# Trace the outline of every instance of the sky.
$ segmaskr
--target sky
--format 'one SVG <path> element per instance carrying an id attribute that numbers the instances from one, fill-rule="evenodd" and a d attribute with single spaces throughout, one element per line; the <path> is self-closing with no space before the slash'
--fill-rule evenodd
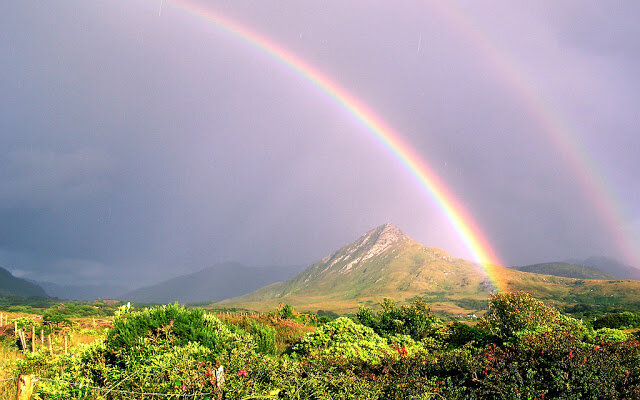
<path id="1" fill-rule="evenodd" d="M 0 11 L 0 265 L 22 277 L 60 283 L 107 283 L 136 287 L 231 260 L 250 265 L 309 265 L 380 224 L 391 222 L 420 243 L 444 249 L 457 257 L 472 259 L 472 255 L 440 207 L 393 154 L 340 105 L 282 63 L 211 22 L 194 16 L 170 0 L 36 1 L 2 1 Z M 640 31 L 638 2 L 487 1 L 483 2 L 341 1 L 310 2 L 194 0 L 200 6 L 232 20 L 283 47 L 339 85 L 384 120 L 435 173 L 471 217 L 505 266 L 607 255 L 640 267 L 640 113 Z"/>

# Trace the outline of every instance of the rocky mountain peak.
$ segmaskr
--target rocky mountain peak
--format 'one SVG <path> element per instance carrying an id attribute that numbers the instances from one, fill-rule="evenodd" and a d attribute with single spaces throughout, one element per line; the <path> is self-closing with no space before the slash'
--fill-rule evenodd
<path id="1" fill-rule="evenodd" d="M 395 242 L 410 239 L 410 237 L 394 225 L 390 223 L 387 223 L 383 225 L 375 229 L 375 230 L 380 232 L 378 237 L 377 242 Z"/>
<path id="2" fill-rule="evenodd" d="M 348 272 L 361 263 L 376 257 L 393 247 L 396 243 L 411 240 L 407 235 L 394 225 L 387 223 L 371 230 L 355 241 L 323 259 L 321 263 L 325 264 L 323 273 L 335 266 L 343 273 Z"/>

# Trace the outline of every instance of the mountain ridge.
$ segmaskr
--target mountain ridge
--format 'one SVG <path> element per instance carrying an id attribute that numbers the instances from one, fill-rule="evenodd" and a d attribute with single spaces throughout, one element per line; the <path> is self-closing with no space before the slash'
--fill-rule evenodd
<path id="1" fill-rule="evenodd" d="M 0 297 L 21 297 L 25 298 L 30 297 L 49 297 L 41 287 L 26 280 L 21 278 L 15 277 L 12 273 L 5 269 L 0 267 Z"/>
<path id="2" fill-rule="evenodd" d="M 602 256 L 593 256 L 583 260 L 579 260 L 577 264 L 599 269 L 600 270 L 611 274 L 615 276 L 619 279 L 627 279 L 640 280 L 640 269 L 630 266 L 610 257 Z"/>
<path id="3" fill-rule="evenodd" d="M 640 307 L 640 282 L 624 280 L 600 280 L 582 279 L 524 272 L 509 268 L 485 264 L 480 267 L 478 263 L 453 257 L 443 250 L 418 244 L 392 224 L 386 224 L 371 230 L 352 242 L 335 251 L 288 280 L 261 288 L 251 293 L 219 302 L 211 307 L 237 307 L 251 310 L 264 311 L 285 302 L 303 311 L 325 310 L 341 313 L 354 313 L 361 305 L 374 305 L 386 297 L 407 301 L 417 296 L 424 297 L 434 310 L 450 314 L 464 315 L 482 310 L 494 288 L 487 276 L 499 278 L 501 291 L 523 290 L 557 305 L 600 302 L 604 304 L 632 303 Z"/>
<path id="4" fill-rule="evenodd" d="M 193 273 L 182 275 L 151 285 L 130 291 L 116 297 L 121 300 L 154 303 L 168 303 L 172 302 L 191 303 L 211 301 L 216 301 L 245 294 L 264 286 L 275 282 L 288 279 L 301 268 L 292 266 L 249 267 L 235 262 L 226 263 L 220 263 Z"/>
<path id="5" fill-rule="evenodd" d="M 539 274 L 580 279 L 614 280 L 619 278 L 613 275 L 596 268 L 575 264 L 560 262 L 551 262 L 547 263 L 541 263 L 521 266 L 511 267 L 514 269 L 519 271 Z"/>
<path id="6" fill-rule="evenodd" d="M 273 305 L 279 301 L 285 301 L 300 306 L 310 302 L 320 308 L 331 306 L 331 303 L 348 302 L 347 310 L 357 309 L 357 303 L 375 302 L 383 297 L 393 297 L 399 299 L 414 297 L 426 291 L 433 293 L 455 291 L 459 297 L 474 301 L 486 298 L 492 289 L 486 277 L 478 274 L 475 263 L 453 257 L 443 250 L 424 246 L 416 242 L 392 224 L 385 224 L 371 230 L 354 241 L 333 252 L 286 282 L 271 285 L 239 298 L 224 300 L 223 304 L 243 304 L 247 306 L 261 307 L 268 304 Z"/>

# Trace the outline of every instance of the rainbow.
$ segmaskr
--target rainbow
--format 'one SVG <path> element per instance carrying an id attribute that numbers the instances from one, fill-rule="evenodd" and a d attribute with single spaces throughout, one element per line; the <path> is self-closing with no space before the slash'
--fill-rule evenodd
<path id="1" fill-rule="evenodd" d="M 344 89 L 324 75 L 317 69 L 284 48 L 246 27 L 192 1 L 184 0 L 170 0 L 168 4 L 209 23 L 241 40 L 251 47 L 259 50 L 284 65 L 291 71 L 309 82 L 356 120 L 391 153 L 416 180 L 426 192 L 432 197 L 443 212 L 479 266 L 496 289 L 500 290 L 504 287 L 495 266 L 503 265 L 485 237 L 471 217 L 438 177 L 416 153 L 403 141 L 402 137 L 360 101 Z"/>
<path id="2" fill-rule="evenodd" d="M 542 97 L 542 93 L 533 86 L 524 74 L 524 70 L 497 45 L 498 41 L 490 37 L 486 31 L 478 27 L 470 16 L 457 9 L 452 2 L 429 2 L 429 7 L 441 15 L 479 49 L 491 66 L 497 77 L 505 82 L 523 103 L 529 113 L 546 134 L 559 154 L 567 163 L 585 191 L 586 198 L 590 199 L 602 222 L 607 226 L 619 249 L 627 260 L 640 268 L 640 254 L 631 237 L 625 236 L 623 228 L 631 218 L 625 218 L 621 202 L 617 200 L 613 190 L 577 134 L 573 133 L 567 124 L 548 102 Z"/>

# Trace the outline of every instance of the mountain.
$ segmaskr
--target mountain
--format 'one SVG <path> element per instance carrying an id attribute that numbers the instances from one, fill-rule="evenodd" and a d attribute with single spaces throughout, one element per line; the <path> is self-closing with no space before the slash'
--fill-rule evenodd
<path id="1" fill-rule="evenodd" d="M 116 298 L 128 290 L 125 288 L 120 286 L 106 285 L 63 285 L 50 282 L 31 281 L 44 289 L 49 296 L 56 297 L 60 299 L 84 301 L 92 301 L 99 298 L 102 299 L 112 299 Z"/>
<path id="2" fill-rule="evenodd" d="M 553 262 L 549 263 L 544 263 L 515 267 L 512 268 L 524 272 L 564 277 L 583 279 L 615 280 L 616 276 L 607 273 L 599 269 L 585 266 L 561 262 Z"/>
<path id="3" fill-rule="evenodd" d="M 627 279 L 640 280 L 640 269 L 624 264 L 612 258 L 601 256 L 596 256 L 583 260 L 578 260 L 573 263 L 577 264 L 599 269 L 599 270 L 609 273 L 619 279 Z"/>
<path id="4" fill-rule="evenodd" d="M 424 246 L 416 242 L 392 224 L 385 224 L 368 232 L 353 243 L 347 245 L 316 263 L 288 281 L 271 285 L 248 295 L 226 301 L 222 304 L 236 304 L 251 309 L 265 309 L 284 301 L 301 309 L 313 311 L 320 309 L 345 312 L 354 311 L 362 304 L 373 304 L 385 297 L 403 300 L 419 295 L 426 296 L 436 304 L 435 308 L 444 308 L 452 312 L 464 310 L 466 305 L 479 303 L 487 298 L 493 287 L 474 263 L 453 257 L 442 250 Z"/>
<path id="5" fill-rule="evenodd" d="M 248 267 L 241 264 L 229 262 L 215 265 L 195 273 L 176 277 L 151 286 L 140 288 L 117 297 L 123 300 L 152 303 L 165 303 L 174 302 L 189 303 L 211 301 L 217 301 L 246 294 L 263 286 L 288 279 L 300 271 L 300 267 L 282 266 L 256 267 Z"/>
<path id="6" fill-rule="evenodd" d="M 487 264 L 480 265 L 471 261 L 455 258 L 442 250 L 417 243 L 393 225 L 385 224 L 374 229 L 313 265 L 287 281 L 273 284 L 246 295 L 223 301 L 211 307 L 236 307 L 260 311 L 271 309 L 281 303 L 287 303 L 302 311 L 315 311 L 322 310 L 340 313 L 353 313 L 362 305 L 373 306 L 386 297 L 405 302 L 416 296 L 424 296 L 434 311 L 457 315 L 470 313 L 485 309 L 489 295 L 495 288 L 492 282 L 497 282 L 503 291 L 526 290 L 536 297 L 557 305 L 565 305 L 578 303 L 611 305 L 632 303 L 640 308 L 640 282 L 587 280 L 529 273 Z"/>
<path id="7" fill-rule="evenodd" d="M 39 286 L 20 278 L 15 277 L 7 270 L 0 268 L 0 297 L 9 297 L 13 296 L 20 297 L 48 297 L 44 290 Z"/>

